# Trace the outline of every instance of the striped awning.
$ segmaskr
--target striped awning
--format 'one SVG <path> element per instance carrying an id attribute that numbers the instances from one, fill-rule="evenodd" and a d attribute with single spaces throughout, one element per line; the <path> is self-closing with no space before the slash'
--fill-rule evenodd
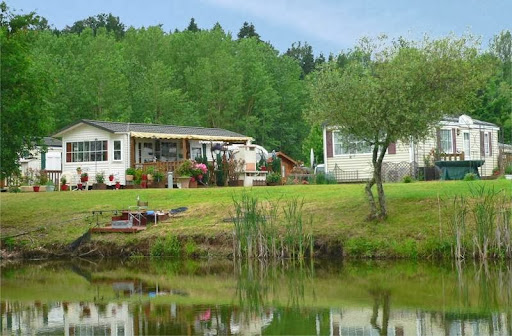
<path id="1" fill-rule="evenodd" d="M 254 139 L 250 137 L 240 137 L 218 136 L 199 135 L 185 134 L 176 134 L 160 133 L 138 132 L 130 132 L 131 137 L 142 138 L 167 139 L 183 139 L 192 140 L 215 141 L 222 141 L 229 142 L 244 143 L 248 141 L 252 141 Z"/>

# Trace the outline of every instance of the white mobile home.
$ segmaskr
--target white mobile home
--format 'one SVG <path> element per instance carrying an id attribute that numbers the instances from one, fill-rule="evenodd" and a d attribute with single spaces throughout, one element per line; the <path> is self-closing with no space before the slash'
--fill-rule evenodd
<path id="1" fill-rule="evenodd" d="M 485 160 L 484 164 L 478 169 L 481 177 L 491 176 L 494 168 L 498 166 L 499 151 L 498 146 L 498 137 L 499 127 L 494 124 L 473 119 L 465 114 L 458 117 L 446 117 L 439 123 L 439 127 L 432 129 L 431 136 L 424 141 L 407 143 L 399 142 L 390 144 L 388 151 L 384 159 L 383 167 L 384 179 L 390 181 L 397 181 L 405 175 L 416 176 L 417 168 L 433 164 L 435 156 L 439 155 L 446 160 Z M 371 161 L 371 148 L 367 144 L 342 137 L 338 129 L 344 125 L 337 126 L 325 126 L 323 131 L 324 155 L 324 161 L 326 165 L 326 171 L 333 173 L 339 181 L 361 181 L 370 178 L 373 172 L 373 167 Z"/>
<path id="2" fill-rule="evenodd" d="M 253 138 L 223 129 L 153 124 L 129 123 L 87 120 L 81 120 L 55 133 L 54 137 L 62 137 L 63 151 L 63 173 L 78 179 L 75 171 L 78 167 L 89 174 L 89 179 L 94 180 L 96 173 L 102 172 L 107 176 L 111 174 L 115 175 L 117 180 L 124 184 L 125 178 L 125 172 L 127 168 L 141 168 L 145 169 L 152 166 L 163 172 L 172 171 L 185 160 L 211 155 L 211 144 L 217 143 L 232 144 L 249 144 Z M 73 184 L 77 181 L 69 181 Z"/>

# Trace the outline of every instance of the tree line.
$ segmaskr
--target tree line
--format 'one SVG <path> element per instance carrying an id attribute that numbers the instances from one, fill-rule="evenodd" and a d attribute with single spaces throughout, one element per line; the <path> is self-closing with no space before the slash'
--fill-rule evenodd
<path id="1" fill-rule="evenodd" d="M 314 72 L 327 62 L 344 68 L 353 54 L 349 51 L 334 55 L 315 57 L 311 46 L 306 43 L 295 43 L 285 53 L 281 53 L 269 43 L 262 40 L 252 23 L 245 22 L 235 38 L 218 23 L 210 29 L 200 29 L 193 18 L 186 29 L 166 32 L 159 26 L 128 28 L 113 14 L 102 14 L 79 21 L 61 30 L 53 29 L 46 19 L 34 13 L 16 14 L 2 2 L 0 20 L 0 40 L 2 47 L 1 127 L 2 131 L 0 175 L 6 176 L 17 170 L 16 159 L 24 148 L 33 144 L 34 138 L 49 135 L 81 118 L 117 121 L 216 127 L 232 130 L 255 138 L 255 142 L 269 149 L 281 150 L 298 159 L 308 159 L 310 147 L 314 147 L 318 157 L 321 161 L 321 120 L 309 121 L 303 114 L 311 100 L 307 82 Z M 500 124 L 510 135 L 510 70 L 510 31 L 496 36 L 489 52 L 481 55 L 496 61 L 496 74 L 486 87 L 480 88 L 480 105 L 475 105 L 472 116 Z"/>

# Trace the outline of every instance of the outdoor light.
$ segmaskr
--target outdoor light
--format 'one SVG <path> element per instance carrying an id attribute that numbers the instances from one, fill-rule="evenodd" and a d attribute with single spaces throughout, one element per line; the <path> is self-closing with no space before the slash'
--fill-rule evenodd
<path id="1" fill-rule="evenodd" d="M 211 149 L 213 153 L 214 152 L 217 155 L 219 155 L 222 149 L 222 145 L 219 143 L 215 144 Z"/>

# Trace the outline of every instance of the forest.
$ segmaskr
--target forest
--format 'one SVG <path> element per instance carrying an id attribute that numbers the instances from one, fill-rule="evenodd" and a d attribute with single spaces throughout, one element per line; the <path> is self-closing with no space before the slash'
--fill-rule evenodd
<path id="1" fill-rule="evenodd" d="M 2 3 L 0 20 L 1 64 L 1 132 L 1 174 L 5 177 L 16 170 L 16 159 L 21 151 L 38 137 L 47 136 L 79 119 L 86 119 L 214 127 L 229 129 L 255 138 L 255 142 L 270 150 L 283 151 L 295 159 L 308 161 L 310 148 L 314 148 L 320 163 L 322 159 L 321 120 L 309 120 L 304 111 L 312 108 L 308 83 L 310 76 L 325 63 L 332 63 L 342 68 L 356 56 L 351 50 L 345 50 L 336 55 L 315 55 L 313 48 L 306 42 L 295 43 L 283 54 L 259 36 L 254 25 L 245 22 L 235 37 L 218 23 L 212 28 L 200 28 L 193 18 L 185 29 L 166 32 L 161 26 L 141 27 L 127 27 L 113 14 L 101 14 L 81 20 L 60 30 L 53 27 L 47 20 L 36 13 L 18 14 Z M 493 63 L 493 75 L 478 92 L 479 99 L 471 111 L 451 111 L 455 113 L 464 112 L 475 118 L 495 123 L 504 129 L 504 142 L 511 143 L 512 80 L 511 63 L 511 37 L 510 30 L 496 33 L 486 50 L 481 51 L 479 61 Z"/>

